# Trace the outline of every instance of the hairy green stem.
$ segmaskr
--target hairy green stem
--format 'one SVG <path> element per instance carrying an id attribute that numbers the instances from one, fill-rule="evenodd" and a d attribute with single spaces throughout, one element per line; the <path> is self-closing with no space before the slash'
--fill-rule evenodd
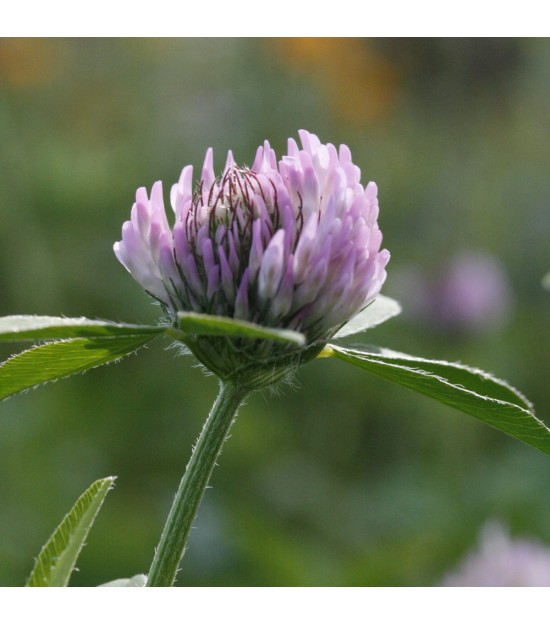
<path id="1" fill-rule="evenodd" d="M 147 586 L 170 586 L 174 584 L 180 562 L 184 554 L 189 533 L 198 508 L 223 445 L 238 409 L 247 394 L 246 390 L 227 382 L 221 382 L 219 393 L 192 453 L 174 500 L 148 575 Z"/>

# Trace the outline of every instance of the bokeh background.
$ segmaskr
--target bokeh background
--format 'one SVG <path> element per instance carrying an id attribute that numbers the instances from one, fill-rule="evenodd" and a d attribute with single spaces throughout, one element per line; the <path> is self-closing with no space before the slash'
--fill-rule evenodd
<path id="1" fill-rule="evenodd" d="M 187 162 L 200 166 L 206 148 L 213 145 L 219 169 L 231 147 L 239 163 L 251 164 L 256 146 L 267 137 L 280 155 L 300 127 L 317 133 L 324 142 L 347 143 L 366 180 L 378 182 L 381 207 L 380 224 L 392 256 L 384 292 L 402 301 L 404 314 L 371 331 L 367 341 L 417 355 L 472 363 L 509 380 L 534 402 L 540 416 L 550 420 L 549 294 L 540 283 L 549 268 L 550 39 L 285 39 L 0 39 L 0 315 L 23 313 L 97 317 L 139 323 L 156 321 L 159 311 L 115 259 L 111 249 L 129 212 L 135 189 L 161 179 L 167 191 Z M 296 388 L 284 388 L 277 397 L 256 393 L 242 410 L 201 508 L 180 575 L 180 585 L 437 585 L 475 544 L 487 521 L 501 522 L 513 535 L 530 536 L 550 545 L 550 458 L 466 416 L 341 363 L 321 360 L 300 370 Z M 146 571 L 192 445 L 216 393 L 216 383 L 159 340 L 115 366 L 104 367 L 5 401 L 0 406 L 0 585 L 22 585 L 41 546 L 80 493 L 99 476 L 118 475 L 81 557 L 72 585 L 94 585 Z M 0 355 L 6 358 L 16 347 L 3 345 Z"/>

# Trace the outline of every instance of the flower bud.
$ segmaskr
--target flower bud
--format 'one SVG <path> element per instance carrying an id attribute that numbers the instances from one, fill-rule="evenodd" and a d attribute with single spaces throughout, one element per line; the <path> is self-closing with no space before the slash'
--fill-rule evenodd
<path id="1" fill-rule="evenodd" d="M 274 328 L 300 331 L 306 338 L 306 347 L 298 348 L 261 340 L 201 336 L 190 339 L 190 347 L 198 358 L 222 378 L 250 376 L 251 371 L 285 372 L 289 366 L 313 358 L 342 326 L 376 298 L 384 282 L 389 253 L 380 249 L 382 237 L 377 224 L 378 208 L 376 184 L 360 185 L 360 169 L 352 163 L 349 147 L 325 145 L 313 134 L 300 130 L 301 150 L 293 139 L 288 140 L 288 153 L 278 162 L 268 141 L 258 148 L 252 168 L 237 166 L 230 151 L 221 177 L 214 174 L 212 149 L 207 151 L 199 183 L 192 188 L 192 166 L 186 166 L 170 194 L 175 220 L 173 227 L 169 226 L 164 207 L 161 182 L 155 183 L 149 198 L 144 188 L 138 189 L 130 220 L 122 226 L 122 240 L 114 244 L 115 255 L 137 281 L 156 300 L 176 325 L 179 310 L 239 319 Z"/>

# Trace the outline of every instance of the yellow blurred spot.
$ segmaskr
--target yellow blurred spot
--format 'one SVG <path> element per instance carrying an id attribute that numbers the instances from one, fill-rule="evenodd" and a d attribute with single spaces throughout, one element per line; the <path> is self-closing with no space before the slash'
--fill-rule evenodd
<path id="1" fill-rule="evenodd" d="M 58 52 L 60 47 L 55 40 L 44 38 L 1 38 L 0 43 L 0 84 L 14 88 L 24 88 L 42 86 L 50 82 L 57 73 L 60 61 Z"/>
<path id="2" fill-rule="evenodd" d="M 265 40 L 274 47 L 279 56 L 291 69 L 304 73 L 312 73 L 326 92 L 333 108 L 347 121 L 354 123 L 361 123 L 374 120 L 390 112 L 397 96 L 397 70 L 390 61 L 379 53 L 368 39 L 348 38 L 280 38 Z"/>
<path id="3" fill-rule="evenodd" d="M 332 357 L 334 352 L 333 351 L 332 347 L 330 345 L 326 345 L 323 349 L 317 356 L 316 358 L 325 358 Z"/>

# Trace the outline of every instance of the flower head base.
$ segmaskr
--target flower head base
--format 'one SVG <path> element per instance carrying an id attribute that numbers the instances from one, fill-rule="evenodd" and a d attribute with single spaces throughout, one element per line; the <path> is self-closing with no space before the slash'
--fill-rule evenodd
<path id="1" fill-rule="evenodd" d="M 192 311 L 249 321 L 269 327 L 296 330 L 306 335 L 308 356 L 315 355 L 343 324 L 375 299 L 386 277 L 385 267 L 389 259 L 387 250 L 380 251 L 382 236 L 377 224 L 378 210 L 376 184 L 360 185 L 360 169 L 353 164 L 348 146 L 323 145 L 315 135 L 300 130 L 301 150 L 292 138 L 288 142 L 288 153 L 278 162 L 267 140 L 258 150 L 251 168 L 237 166 L 230 151 L 220 179 L 214 175 L 212 149 L 207 151 L 199 185 L 193 189 L 193 166 L 186 166 L 171 192 L 171 203 L 176 220 L 172 229 L 167 221 L 160 182 L 155 183 L 149 198 L 144 188 L 138 189 L 130 220 L 123 225 L 122 238 L 114 247 L 118 259 L 149 294 L 159 301 L 166 312 L 175 319 L 178 311 Z M 287 359 L 289 349 L 258 341 L 244 345 L 240 342 L 211 337 L 191 347 L 196 355 L 223 377 L 247 363 L 252 366 Z"/>

